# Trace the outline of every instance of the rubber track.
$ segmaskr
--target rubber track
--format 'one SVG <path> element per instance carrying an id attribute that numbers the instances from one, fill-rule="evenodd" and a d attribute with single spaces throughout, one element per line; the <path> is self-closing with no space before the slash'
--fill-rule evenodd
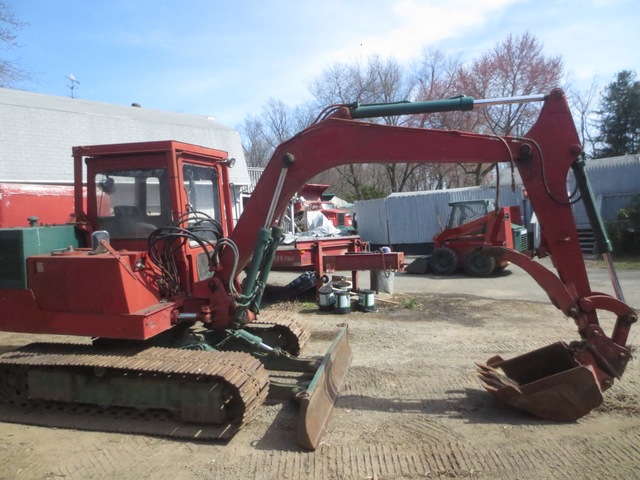
<path id="1" fill-rule="evenodd" d="M 279 335 L 284 335 L 286 345 L 284 349 L 292 355 L 297 356 L 307 344 L 310 338 L 310 329 L 306 323 L 295 313 L 271 312 L 267 311 L 262 312 L 257 319 L 244 327 L 244 329 L 255 335 L 259 336 L 264 335 L 265 330 L 270 330 Z"/>
<path id="2" fill-rule="evenodd" d="M 142 412 L 132 408 L 90 406 L 19 398 L 0 398 L 0 420 L 11 422 L 70 428 L 128 433 L 139 433 L 180 438 L 225 439 L 232 437 L 241 426 L 253 418 L 265 400 L 268 392 L 269 377 L 261 363 L 246 353 L 236 352 L 211 352 L 165 348 L 131 349 L 99 349 L 90 345 L 58 344 L 31 344 L 17 350 L 0 355 L 0 371 L 5 372 L 32 367 L 63 368 L 69 367 L 106 368 L 130 375 L 151 375 L 184 380 L 221 382 L 237 401 L 243 402 L 242 415 L 222 425 L 190 424 L 180 421 L 177 415 L 167 412 L 150 411 Z M 0 383 L 0 392 L 10 390 Z M 54 415 L 43 415 L 49 411 Z M 3 384 L 8 380 L 0 378 Z"/>

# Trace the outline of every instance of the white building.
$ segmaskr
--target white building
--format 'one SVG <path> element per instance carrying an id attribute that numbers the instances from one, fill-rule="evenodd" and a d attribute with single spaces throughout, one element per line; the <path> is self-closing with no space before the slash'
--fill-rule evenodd
<path id="1" fill-rule="evenodd" d="M 239 133 L 207 116 L 169 112 L 129 106 L 121 106 L 64 97 L 58 97 L 10 89 L 0 89 L 0 182 L 17 182 L 63 184 L 73 184 L 72 146 L 166 140 L 174 140 L 214 148 L 228 152 L 230 157 L 236 157 L 236 163 L 231 172 L 230 179 L 236 191 L 240 191 L 250 183 Z M 236 216 L 242 211 L 239 201 Z"/>

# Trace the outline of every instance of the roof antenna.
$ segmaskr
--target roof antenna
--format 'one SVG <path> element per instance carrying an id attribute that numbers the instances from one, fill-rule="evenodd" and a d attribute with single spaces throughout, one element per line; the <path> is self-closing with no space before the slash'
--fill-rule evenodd
<path id="1" fill-rule="evenodd" d="M 70 82 L 71 83 L 67 86 L 70 88 L 71 94 L 71 98 L 75 98 L 74 95 L 74 90 L 79 87 L 77 86 L 81 83 L 79 81 L 75 79 L 74 75 L 71 73 L 66 77 Z"/>

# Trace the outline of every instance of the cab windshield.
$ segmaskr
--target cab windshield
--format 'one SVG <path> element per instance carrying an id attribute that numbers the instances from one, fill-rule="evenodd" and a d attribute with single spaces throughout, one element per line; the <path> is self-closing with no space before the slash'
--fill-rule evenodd
<path id="1" fill-rule="evenodd" d="M 171 203 L 166 169 L 160 168 L 102 172 L 96 175 L 95 179 L 96 185 L 97 229 L 108 231 L 112 239 L 145 238 L 155 229 L 172 224 Z"/>

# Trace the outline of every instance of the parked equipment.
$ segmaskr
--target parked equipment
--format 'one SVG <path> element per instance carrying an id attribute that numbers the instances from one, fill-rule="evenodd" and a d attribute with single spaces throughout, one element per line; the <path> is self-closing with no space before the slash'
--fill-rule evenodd
<path id="1" fill-rule="evenodd" d="M 521 224 L 520 207 L 508 207 L 496 208 L 493 200 L 472 200 L 448 203 L 452 207 L 446 229 L 433 237 L 434 250 L 429 259 L 429 266 L 434 273 L 441 275 L 450 275 L 462 268 L 468 275 L 482 277 L 490 276 L 494 271 L 503 269 L 509 264 L 495 251 L 487 250 L 486 247 L 499 246 L 520 252 L 527 251 L 527 231 Z"/>
<path id="2" fill-rule="evenodd" d="M 0 183 L 0 227 L 25 226 L 32 224 L 65 224 L 69 215 L 73 210 L 74 194 L 74 187 L 69 185 L 32 184 L 22 182 Z"/>
<path id="3" fill-rule="evenodd" d="M 545 418 L 566 420 L 584 415 L 602 402 L 602 394 L 624 371 L 631 354 L 625 344 L 636 313 L 620 299 L 590 290 L 566 187 L 569 168 L 578 177 L 583 200 L 592 201 L 580 157 L 582 151 L 564 93 L 556 89 L 547 96 L 500 101 L 545 101 L 537 122 L 525 136 L 517 138 L 392 126 L 353 120 L 369 117 L 470 109 L 491 102 L 462 97 L 442 101 L 377 105 L 339 105 L 328 108 L 317 122 L 277 148 L 234 229 L 232 224 L 228 172 L 230 160 L 225 152 L 170 141 L 74 148 L 75 176 L 75 216 L 68 226 L 0 229 L 0 331 L 85 336 L 92 344 L 34 344 L 0 355 L 0 390 L 3 402 L 16 409 L 26 404 L 33 409 L 82 404 L 82 408 L 62 409 L 61 416 L 96 414 L 98 428 L 202 438 L 225 438 L 253 416 L 266 397 L 295 399 L 301 403 L 298 444 L 311 449 L 317 447 L 352 358 L 344 327 L 322 360 L 296 357 L 310 333 L 294 319 L 259 316 L 261 297 L 282 230 L 276 224 L 297 189 L 323 170 L 350 163 L 435 162 L 513 162 L 520 172 L 545 236 L 536 254 L 551 255 L 558 275 L 526 255 L 504 247 L 493 247 L 500 256 L 529 272 L 563 314 L 575 320 L 581 340 L 557 344 L 508 361 L 495 357 L 479 367 L 484 386 L 501 400 Z M 610 337 L 599 326 L 597 310 L 612 311 L 618 318 Z M 82 202 L 83 164 L 87 167 L 87 207 Z M 36 422 L 44 416 L 36 414 L 19 419 Z M 279 372 L 298 372 L 296 380 Z M 247 267 L 242 285 L 237 276 Z"/>
<path id="4" fill-rule="evenodd" d="M 293 205 L 295 222 L 298 231 L 304 232 L 308 230 L 308 225 L 311 223 L 307 217 L 313 214 L 322 214 L 337 229 L 339 229 L 346 233 L 354 233 L 353 217 L 350 212 L 334 203 L 335 197 L 331 200 L 324 200 L 323 195 L 331 185 L 319 184 L 306 184 L 299 192 Z"/>
<path id="5" fill-rule="evenodd" d="M 360 236 L 349 236 L 327 237 L 296 237 L 293 243 L 285 243 L 278 248 L 272 266 L 272 270 L 293 271 L 315 271 L 316 285 L 319 289 L 329 274 L 338 271 L 352 271 L 351 280 L 356 291 L 359 287 L 358 272 L 363 270 L 376 271 L 401 271 L 404 267 L 404 252 L 369 252 L 369 244 L 358 237 Z"/>

